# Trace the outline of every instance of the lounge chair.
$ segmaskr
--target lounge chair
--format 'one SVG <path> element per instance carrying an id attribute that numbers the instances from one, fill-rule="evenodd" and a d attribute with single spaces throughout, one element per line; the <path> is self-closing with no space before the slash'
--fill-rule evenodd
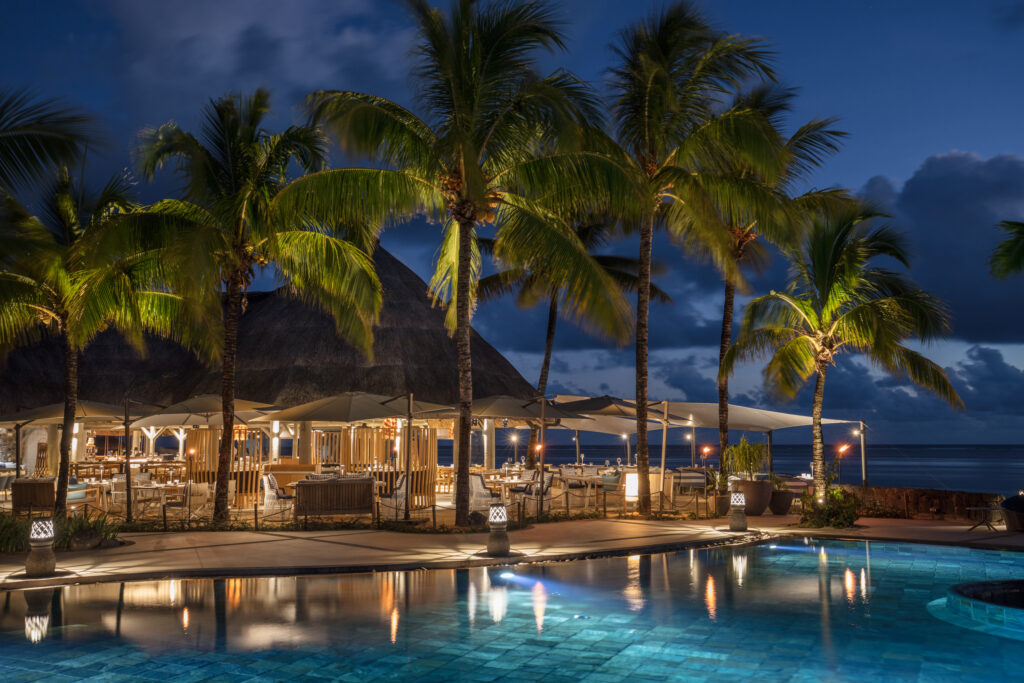
<path id="1" fill-rule="evenodd" d="M 400 516 L 404 516 L 405 503 L 408 491 L 407 490 L 408 476 L 403 472 L 399 477 L 393 489 L 390 494 L 379 496 L 381 507 L 381 513 L 382 517 L 391 517 L 397 520 Z"/>
<path id="2" fill-rule="evenodd" d="M 294 496 L 286 493 L 278 486 L 276 479 L 272 473 L 267 473 L 262 476 L 261 484 L 264 492 L 263 510 L 265 516 L 273 514 L 283 514 L 294 506 Z"/>
<path id="3" fill-rule="evenodd" d="M 494 493 L 486 487 L 483 474 L 470 474 L 470 503 L 469 507 L 470 511 L 481 511 L 488 512 L 492 502 L 500 502 L 501 498 L 500 494 Z"/>

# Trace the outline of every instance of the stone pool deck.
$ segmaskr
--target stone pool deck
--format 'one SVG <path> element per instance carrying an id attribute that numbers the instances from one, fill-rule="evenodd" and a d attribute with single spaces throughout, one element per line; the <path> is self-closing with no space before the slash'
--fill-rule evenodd
<path id="1" fill-rule="evenodd" d="M 721 542 L 755 539 L 762 534 L 921 542 L 1024 551 L 1024 534 L 982 530 L 968 531 L 969 525 L 957 522 L 884 519 L 862 519 L 854 530 L 803 529 L 796 526 L 796 517 L 763 517 L 750 519 L 751 534 L 729 533 L 727 520 L 655 521 L 628 519 L 601 519 L 542 524 L 510 534 L 516 557 L 497 560 L 479 555 L 486 542 L 486 534 L 440 534 L 361 530 L 319 531 L 260 531 L 133 533 L 122 535 L 130 544 L 116 548 L 84 552 L 58 554 L 58 568 L 69 573 L 52 579 L 28 580 L 17 576 L 23 569 L 24 555 L 0 555 L 0 590 L 65 583 L 147 579 L 188 576 L 243 576 L 297 573 L 324 573 L 431 568 L 446 568 L 528 561 L 553 561 L 592 556 L 664 551 Z"/>

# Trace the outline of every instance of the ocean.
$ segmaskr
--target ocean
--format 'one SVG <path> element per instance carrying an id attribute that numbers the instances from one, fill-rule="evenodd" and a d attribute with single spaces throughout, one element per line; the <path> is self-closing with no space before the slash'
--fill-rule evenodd
<path id="1" fill-rule="evenodd" d="M 889 445 L 868 443 L 866 450 L 869 484 L 880 486 L 930 488 L 1011 495 L 1024 488 L 1024 445 Z M 810 445 L 776 445 L 772 448 L 776 472 L 791 474 L 810 472 Z M 589 445 L 582 449 L 585 462 L 603 464 L 625 457 L 625 447 L 621 445 Z M 861 483 L 859 446 L 853 440 L 841 463 L 840 483 Z M 573 445 L 553 445 L 548 448 L 545 462 L 559 464 L 575 463 L 575 449 Z M 666 457 L 668 467 L 689 466 L 691 457 L 689 447 L 669 444 Z M 439 464 L 451 465 L 451 441 L 440 441 L 439 446 Z M 499 445 L 496 456 L 498 465 L 513 457 L 513 448 Z M 652 466 L 660 464 L 660 442 L 655 434 L 650 453 Z M 483 464 L 482 451 L 474 438 L 473 464 Z M 826 457 L 832 459 L 837 450 L 837 444 L 826 444 Z M 717 467 L 717 455 L 710 455 L 707 465 Z M 518 452 L 521 457 L 525 451 L 521 447 Z"/>

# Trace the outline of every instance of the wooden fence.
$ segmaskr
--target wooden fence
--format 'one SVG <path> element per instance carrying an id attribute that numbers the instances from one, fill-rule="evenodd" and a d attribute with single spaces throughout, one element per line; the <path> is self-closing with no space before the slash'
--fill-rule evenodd
<path id="1" fill-rule="evenodd" d="M 251 430 L 245 427 L 235 427 L 233 455 L 230 468 L 230 478 L 235 481 L 235 498 L 230 504 L 237 507 L 251 507 L 258 498 L 262 465 L 268 461 L 264 433 L 259 430 Z M 210 484 L 212 490 L 215 485 L 218 466 L 220 437 L 221 429 L 192 429 L 187 432 L 185 446 L 185 450 L 188 461 L 188 477 L 190 481 Z"/>

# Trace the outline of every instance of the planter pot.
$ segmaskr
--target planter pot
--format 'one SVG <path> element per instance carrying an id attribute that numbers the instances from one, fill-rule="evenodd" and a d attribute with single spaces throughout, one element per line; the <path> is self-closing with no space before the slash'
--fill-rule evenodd
<path id="1" fill-rule="evenodd" d="M 772 484 L 769 480 L 758 481 L 740 480 L 733 483 L 733 489 L 744 493 L 746 504 L 746 514 L 749 516 L 759 516 L 763 514 L 768 507 L 772 497 Z"/>
<path id="2" fill-rule="evenodd" d="M 1007 531 L 1020 532 L 1024 532 L 1024 496 L 1020 495 L 1016 495 L 1002 501 L 1001 505 Z"/>
<path id="3" fill-rule="evenodd" d="M 730 496 L 727 494 L 712 495 L 710 499 L 711 508 L 715 517 L 721 517 L 727 515 L 730 507 Z"/>
<path id="4" fill-rule="evenodd" d="M 796 496 L 796 492 L 785 490 L 773 490 L 770 503 L 770 509 L 773 515 L 787 515 Z"/>

